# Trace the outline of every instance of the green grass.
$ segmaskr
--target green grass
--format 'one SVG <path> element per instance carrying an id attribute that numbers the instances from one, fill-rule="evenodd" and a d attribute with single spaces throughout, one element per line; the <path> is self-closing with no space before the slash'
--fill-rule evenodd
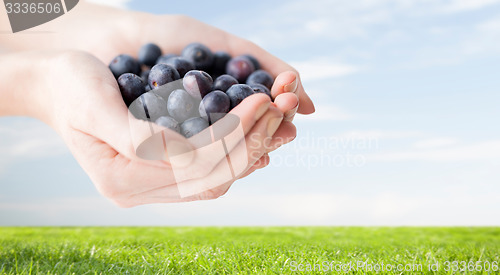
<path id="1" fill-rule="evenodd" d="M 353 268 L 347 272 L 334 272 L 355 274 L 358 262 L 370 263 L 375 270 L 375 264 L 390 264 L 395 269 L 375 274 L 417 274 L 428 273 L 428 264 L 440 263 L 438 274 L 453 274 L 452 270 L 445 272 L 445 261 L 483 262 L 479 266 L 484 266 L 484 262 L 500 264 L 500 228 L 468 228 L 454 227 L 450 228 L 364 227 L 134 227 L 106 227 L 62 228 L 56 227 L 30 228 L 0 227 L 0 274 L 237 274 L 274 274 L 293 273 L 301 262 L 304 268 L 327 261 L 338 267 L 337 263 L 352 264 Z M 399 264 L 408 269 L 421 267 L 420 272 L 402 272 L 395 270 Z M 333 265 L 316 265 L 316 274 L 324 274 L 320 270 Z M 464 271 L 465 274 L 489 273 Z M 366 266 L 357 273 L 371 270 Z M 499 272 L 489 271 L 491 275 Z"/>

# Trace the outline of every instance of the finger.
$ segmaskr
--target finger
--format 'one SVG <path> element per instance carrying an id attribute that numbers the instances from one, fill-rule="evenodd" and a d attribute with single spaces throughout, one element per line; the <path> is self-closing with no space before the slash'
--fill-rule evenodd
<path id="1" fill-rule="evenodd" d="M 175 173 L 177 182 L 181 182 L 192 179 L 202 178 L 209 174 L 216 166 L 220 162 L 226 158 L 227 153 L 240 143 L 251 130 L 257 121 L 259 121 L 269 109 L 271 104 L 269 97 L 264 94 L 255 94 L 244 100 L 227 115 L 211 126 L 205 136 L 199 134 L 190 139 L 190 143 L 194 145 L 193 153 L 196 155 L 190 164 L 181 166 L 177 164 L 176 156 L 170 158 L 170 162 Z"/>
<path id="2" fill-rule="evenodd" d="M 275 77 L 281 73 L 287 71 L 294 71 L 298 77 L 299 73 L 295 69 L 278 58 L 272 55 L 252 42 L 247 41 L 228 34 L 228 41 L 230 54 L 234 55 L 251 54 L 257 58 L 262 65 L 263 69 L 268 71 Z M 302 84 L 299 76 L 297 80 L 297 88 L 296 93 L 298 96 L 300 101 L 300 105 L 297 111 L 302 114 L 310 114 L 315 111 L 314 104 L 305 91 Z"/>
<path id="3" fill-rule="evenodd" d="M 276 97 L 274 102 L 279 109 L 283 112 L 284 116 L 284 121 L 292 121 L 295 115 L 299 105 L 299 100 L 297 96 L 295 94 L 291 93 L 283 93 L 281 94 L 280 94 Z"/>
<path id="4" fill-rule="evenodd" d="M 265 151 L 268 146 L 268 142 L 272 134 L 273 130 L 269 131 L 269 123 L 264 131 L 263 127 L 262 127 L 264 119 L 247 135 L 244 143 L 242 142 L 242 146 L 237 146 L 230 154 L 230 163 L 232 171 L 232 178 L 223 184 L 219 184 L 214 187 L 200 193 L 187 197 L 188 200 L 205 200 L 217 198 L 225 194 L 233 183 L 235 178 L 239 179 L 247 176 L 256 170 L 264 167 L 269 164 L 269 156 Z M 247 150 L 248 161 L 246 162 L 247 166 L 244 167 L 236 163 L 243 158 L 243 150 Z M 268 112 L 267 115 L 279 118 L 279 114 L 275 112 Z M 220 175 L 219 172 L 216 168 L 211 175 Z M 217 168 L 221 169 L 226 165 L 221 162 Z M 192 181 L 190 182 L 180 183 L 182 184 L 192 184 L 196 182 Z M 207 178 L 205 178 L 203 183 L 207 184 Z M 197 184 L 202 184 L 202 182 L 198 182 Z"/>
<path id="5" fill-rule="evenodd" d="M 185 198 L 189 201 L 194 200 L 205 200 L 218 198 L 226 193 L 230 187 L 234 183 L 234 179 L 227 182 L 216 187 L 196 195 Z M 242 175 L 238 176 L 238 179 L 244 178 L 252 173 L 257 170 L 265 167 L 269 164 L 270 160 L 268 153 L 264 153 L 259 159 L 252 164 L 250 162 L 249 167 Z M 239 153 L 235 152 L 231 152 L 233 156 Z M 254 161 L 250 157 L 249 162 Z M 249 155 L 253 155 L 250 152 Z"/>
<path id="6" fill-rule="evenodd" d="M 262 124 L 267 119 L 260 119 L 260 124 L 255 126 L 256 129 L 252 129 L 242 146 L 238 146 L 230 153 L 232 161 L 238 157 L 243 156 L 249 157 L 245 171 L 238 170 L 242 173 L 236 177 L 234 169 L 230 175 L 228 166 L 234 163 L 223 162 L 219 162 L 216 168 L 211 171 L 210 175 L 200 179 L 193 179 L 173 185 L 169 185 L 133 195 L 129 200 L 131 206 L 144 204 L 159 203 L 182 202 L 189 201 L 215 199 L 226 193 L 236 178 L 242 178 L 247 176 L 257 169 L 265 167 L 269 164 L 269 156 L 265 153 L 264 138 L 257 142 L 254 137 L 260 131 L 264 131 Z M 248 148 L 250 149 L 246 155 L 239 150 Z M 269 139 L 270 133 L 272 136 L 272 128 L 271 132 L 265 134 Z M 191 188 L 190 195 L 186 195 L 188 192 L 187 188 Z M 274 111 L 275 116 L 279 118 L 279 113 Z M 256 159 L 254 157 L 262 153 L 260 158 Z M 272 116 L 271 112 L 267 116 Z M 258 152 L 252 150 L 259 150 Z"/>
<path id="7" fill-rule="evenodd" d="M 298 78 L 296 73 L 292 71 L 287 71 L 279 74 L 276 78 L 271 89 L 271 93 L 273 98 L 275 98 L 279 95 L 283 93 L 295 93 L 297 92 L 298 84 L 297 80 Z"/>
<path id="8" fill-rule="evenodd" d="M 268 154 L 266 152 L 257 162 L 253 164 L 253 166 L 249 169 L 242 175 L 238 178 L 240 179 L 244 178 L 256 171 L 256 170 L 261 169 L 269 165 L 270 159 Z"/>
<path id="9" fill-rule="evenodd" d="M 265 154 L 274 134 L 277 130 L 283 118 L 282 114 L 276 107 L 270 107 L 268 112 L 258 121 L 252 129 L 239 144 L 232 149 L 228 155 L 227 161 L 222 161 L 208 174 L 200 178 L 194 178 L 180 182 L 178 182 L 179 191 L 182 197 L 188 197 L 216 188 L 224 183 L 232 181 L 244 173 L 258 160 Z"/>
<path id="10" fill-rule="evenodd" d="M 273 137 L 273 138 L 269 146 L 267 151 L 268 153 L 273 151 L 277 149 L 281 146 L 285 144 L 289 143 L 295 139 L 297 134 L 296 126 L 291 122 L 287 121 L 283 121 Z"/>
<path id="11" fill-rule="evenodd" d="M 267 166 L 270 162 L 270 158 L 268 154 L 266 153 L 264 153 L 262 157 L 257 161 L 255 162 L 251 168 L 252 169 L 257 169 L 255 170 L 261 169 Z"/>
<path id="12" fill-rule="evenodd" d="M 233 175 L 232 178 L 220 184 L 216 185 L 212 188 L 204 190 L 189 196 L 184 197 L 180 196 L 179 192 L 178 185 L 166 186 L 140 194 L 135 195 L 131 200 L 132 205 L 137 205 L 155 203 L 183 202 L 199 200 L 208 200 L 217 198 L 225 194 L 234 182 L 235 178 Z M 252 173 L 256 170 L 264 167 L 269 164 L 269 157 L 267 153 L 264 153 L 259 159 L 249 166 L 246 172 L 239 176 L 238 179 L 245 177 Z M 224 163 L 219 163 L 218 167 L 211 172 L 212 177 L 207 177 L 203 179 L 199 180 L 182 183 L 181 184 L 205 184 L 214 177 L 218 178 L 224 172 L 226 164 Z M 234 155 L 239 153 L 233 152 Z"/>
<path id="13" fill-rule="evenodd" d="M 125 204 L 128 204 L 124 207 L 130 207 L 147 204 L 160 203 L 174 203 L 181 202 L 192 201 L 185 198 L 181 198 L 177 185 L 173 184 L 174 185 L 169 185 L 157 188 L 156 189 L 134 195 L 129 198 Z"/>

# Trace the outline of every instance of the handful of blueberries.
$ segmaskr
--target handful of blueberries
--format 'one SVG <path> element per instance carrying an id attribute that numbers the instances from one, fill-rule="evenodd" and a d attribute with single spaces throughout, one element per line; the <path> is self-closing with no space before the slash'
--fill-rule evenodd
<path id="1" fill-rule="evenodd" d="M 159 125 L 178 132 L 188 138 L 200 132 L 224 116 L 247 97 L 255 93 L 264 93 L 271 97 L 270 90 L 274 82 L 273 77 L 267 72 L 262 69 L 257 59 L 250 55 L 243 55 L 232 58 L 227 52 L 219 51 L 214 53 L 205 45 L 198 43 L 191 43 L 184 48 L 180 56 L 173 54 L 162 55 L 162 51 L 157 45 L 150 43 L 141 47 L 138 54 L 138 59 L 122 54 L 114 58 L 108 66 L 117 80 L 124 101 L 134 115 L 138 118 L 154 122 Z"/>

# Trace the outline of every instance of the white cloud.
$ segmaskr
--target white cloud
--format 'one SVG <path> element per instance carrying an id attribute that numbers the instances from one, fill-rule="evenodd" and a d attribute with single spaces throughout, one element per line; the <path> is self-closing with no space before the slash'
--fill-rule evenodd
<path id="1" fill-rule="evenodd" d="M 53 130 L 44 124 L 38 121 L 29 119 L 16 119 L 14 125 L 10 126 L 0 126 L 0 154 L 5 162 L 22 159 L 28 159 L 41 158 L 63 154 L 68 151 L 61 139 Z"/>
<path id="2" fill-rule="evenodd" d="M 316 111 L 314 114 L 305 116 L 299 115 L 301 114 L 296 115 L 295 120 L 300 121 L 341 121 L 355 119 L 356 116 L 341 108 L 337 106 L 331 105 L 326 105 L 316 104 L 315 109 L 316 107 Z"/>
<path id="3" fill-rule="evenodd" d="M 222 20 L 221 26 L 226 28 L 230 24 L 229 30 L 246 36 L 272 51 L 280 52 L 289 48 L 295 50 L 308 48 L 311 44 L 328 46 L 329 48 L 318 46 L 322 50 L 308 54 L 324 56 L 326 51 L 330 58 L 335 57 L 345 60 L 352 57 L 357 59 L 356 64 L 364 64 L 375 61 L 373 57 L 387 57 L 400 56 L 400 61 L 393 65 L 404 68 L 456 65 L 473 56 L 487 56 L 499 52 L 498 22 L 492 22 L 487 26 L 482 27 L 491 29 L 489 33 L 480 33 L 474 27 L 475 21 L 482 20 L 481 15 L 465 20 L 459 17 L 465 13 L 488 9 L 500 4 L 500 0 L 441 0 L 431 1 L 411 0 L 407 1 L 387 0 L 363 0 L 359 1 L 319 0 L 308 4 L 302 1 L 294 1 L 274 8 L 269 11 L 259 12 L 260 17 L 245 24 L 230 25 L 238 19 L 236 14 Z M 344 75 L 344 72 L 351 73 L 351 67 L 333 67 L 326 70 Z M 275 14 L 286 14 L 279 21 L 275 20 Z M 315 80 L 323 76 L 313 73 L 309 75 Z"/>
<path id="4" fill-rule="evenodd" d="M 418 137 L 423 135 L 423 133 L 416 131 L 404 131 L 382 130 L 359 130 L 355 131 L 351 131 L 335 135 L 341 138 L 369 139 L 396 139 L 411 138 Z"/>
<path id="5" fill-rule="evenodd" d="M 360 68 L 352 65 L 342 64 L 338 64 L 322 59 L 324 60 L 316 60 L 296 62 L 291 62 L 290 64 L 299 71 L 301 76 L 301 80 L 304 82 L 321 80 L 322 79 L 329 79 L 349 75 L 360 71 Z"/>
<path id="6" fill-rule="evenodd" d="M 435 148 L 444 147 L 454 145 L 458 143 L 458 140 L 454 138 L 444 137 L 440 137 L 442 138 L 434 138 L 426 139 L 415 142 L 413 146 L 416 148 L 420 149 L 424 149 Z"/>
<path id="7" fill-rule="evenodd" d="M 37 212 L 41 212 L 49 214 L 52 213 L 58 213 L 69 212 L 67 213 L 82 211 L 101 211 L 107 208 L 116 208 L 113 204 L 102 197 L 92 196 L 87 197 L 72 197 L 60 198 L 48 200 L 40 199 L 29 202 L 18 203 L 16 202 L 4 203 L 0 202 L 0 212 L 5 210 L 10 211 Z"/>
<path id="8" fill-rule="evenodd" d="M 440 8 L 441 11 L 446 12 L 451 12 L 449 13 L 458 12 L 471 11 L 481 9 L 495 4 L 499 4 L 500 2 L 499 0 L 453 0 L 455 1 L 443 2 L 441 7 Z"/>
<path id="9" fill-rule="evenodd" d="M 239 193 L 235 193 L 216 200 L 188 203 L 143 206 L 130 209 L 119 209 L 103 198 L 96 197 L 74 198 L 60 198 L 41 201 L 0 203 L 0 212 L 4 218 L 0 221 L 0 225 L 92 225 L 96 224 L 105 225 L 499 225 L 500 219 L 498 215 L 500 195 L 493 193 L 474 195 L 451 193 L 438 196 L 431 193 L 420 195 L 392 192 L 381 192 L 367 196 L 367 195 L 340 193 L 311 192 L 298 194 L 251 195 Z M 32 219 L 22 219 L 23 215 Z"/>
<path id="10" fill-rule="evenodd" d="M 497 18 L 493 19 L 487 20 L 477 25 L 478 30 L 485 32 L 489 32 L 496 33 L 500 32 L 500 18 Z"/>
<path id="11" fill-rule="evenodd" d="M 487 160 L 496 161 L 500 160 L 500 140 L 494 140 L 465 145 L 452 147 L 448 147 L 443 149 L 439 148 L 434 149 L 430 148 L 426 150 L 422 149 L 409 150 L 405 151 L 385 152 L 368 155 L 366 157 L 369 162 L 375 162 L 379 161 L 384 162 L 413 161 L 425 161 L 444 162 L 467 161 Z"/>
<path id="12" fill-rule="evenodd" d="M 131 2 L 131 0 L 86 0 L 89 2 L 95 3 L 97 4 L 110 6 L 119 8 L 126 9 L 128 5 L 129 2 Z"/>

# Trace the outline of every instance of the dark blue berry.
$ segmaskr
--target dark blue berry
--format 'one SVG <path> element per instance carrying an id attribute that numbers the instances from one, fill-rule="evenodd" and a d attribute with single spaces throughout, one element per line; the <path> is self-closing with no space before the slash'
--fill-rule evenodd
<path id="1" fill-rule="evenodd" d="M 194 65 L 189 61 L 184 58 L 180 57 L 172 57 L 165 61 L 164 64 L 169 65 L 176 69 L 179 73 L 179 74 L 182 79 L 187 72 L 195 69 Z"/>
<path id="2" fill-rule="evenodd" d="M 214 53 L 214 58 L 212 68 L 212 73 L 215 74 L 224 74 L 225 72 L 226 66 L 231 57 L 227 52 L 222 51 L 218 51 Z"/>
<path id="3" fill-rule="evenodd" d="M 261 66 L 259 62 L 256 58 L 249 54 L 244 54 L 246 55 L 242 55 L 247 58 L 251 61 L 254 66 L 254 69 L 257 70 L 261 69 Z"/>
<path id="4" fill-rule="evenodd" d="M 270 90 L 265 86 L 261 84 L 255 83 L 256 84 L 251 84 L 249 85 L 253 90 L 256 93 L 263 93 L 268 95 L 271 99 L 272 101 L 272 96 Z"/>
<path id="5" fill-rule="evenodd" d="M 139 62 L 129 55 L 121 54 L 116 57 L 110 62 L 109 67 L 115 77 L 116 78 L 125 73 L 132 73 L 138 75 L 141 73 L 141 68 Z"/>
<path id="6" fill-rule="evenodd" d="M 197 110 L 199 102 L 189 95 L 186 91 L 181 89 L 174 90 L 169 96 L 167 103 L 167 108 L 170 115 L 172 117 L 179 122 L 182 122 L 188 119 L 198 115 Z"/>
<path id="7" fill-rule="evenodd" d="M 254 72 L 254 66 L 252 62 L 246 57 L 242 56 L 238 56 L 238 57 L 233 58 L 227 63 L 226 68 L 226 73 L 232 76 L 237 79 L 240 83 L 244 83 L 250 74 Z"/>
<path id="8" fill-rule="evenodd" d="M 238 84 L 231 86 L 226 92 L 230 99 L 231 106 L 231 110 L 232 109 L 240 103 L 247 97 L 253 94 L 254 94 L 254 90 L 249 86 L 245 84 Z"/>
<path id="9" fill-rule="evenodd" d="M 230 100 L 228 95 L 222 91 L 216 90 L 209 93 L 204 97 L 200 103 L 199 107 L 199 111 L 200 115 L 208 120 L 212 124 L 221 118 L 227 113 L 229 112 L 230 108 Z"/>
<path id="10" fill-rule="evenodd" d="M 161 116 L 154 122 L 159 125 L 177 132 L 180 133 L 180 125 L 176 120 L 171 117 L 167 116 Z"/>
<path id="11" fill-rule="evenodd" d="M 269 89 L 271 89 L 272 85 L 273 85 L 274 81 L 273 77 L 267 72 L 263 70 L 256 70 L 249 76 L 246 82 L 248 85 L 255 84 L 259 84 L 263 85 Z"/>
<path id="12" fill-rule="evenodd" d="M 147 66 L 151 66 L 155 65 L 157 60 L 162 54 L 160 47 L 155 44 L 151 43 L 150 43 L 143 45 L 140 49 L 138 55 L 138 61 L 142 64 Z"/>
<path id="13" fill-rule="evenodd" d="M 140 77 L 141 75 L 142 80 L 146 83 L 148 83 L 149 73 L 150 73 L 150 69 L 147 69 L 142 71 Z"/>
<path id="14" fill-rule="evenodd" d="M 239 83 L 235 78 L 230 75 L 225 74 L 216 78 L 213 85 L 213 89 L 216 90 L 220 90 L 224 92 L 226 92 L 232 85 L 239 84 Z"/>
<path id="15" fill-rule="evenodd" d="M 178 57 L 178 55 L 174 54 L 166 54 L 161 56 L 156 60 L 156 64 L 160 64 L 164 63 L 171 58 L 176 57 Z"/>
<path id="16" fill-rule="evenodd" d="M 195 70 L 187 72 L 183 79 L 183 87 L 192 97 L 197 98 L 202 98 L 212 90 L 213 80 L 211 76 L 207 73 L 203 71 Z"/>
<path id="17" fill-rule="evenodd" d="M 144 109 L 147 119 L 148 120 L 154 122 L 160 117 L 168 115 L 167 104 L 163 98 L 151 92 L 147 92 L 139 97 L 139 107 L 141 103 Z"/>
<path id="18" fill-rule="evenodd" d="M 121 75 L 118 79 L 118 83 L 121 94 L 123 99 L 128 107 L 133 101 L 146 92 L 145 89 L 145 84 L 140 77 L 134 74 L 130 73 L 126 73 Z"/>
<path id="19" fill-rule="evenodd" d="M 191 43 L 184 48 L 181 55 L 186 59 L 190 61 L 194 64 L 196 69 L 201 70 L 206 70 L 210 69 L 213 63 L 213 54 L 209 48 L 202 44 L 198 43 Z"/>
<path id="20" fill-rule="evenodd" d="M 204 119 L 200 117 L 195 117 L 197 118 L 191 118 L 183 122 L 180 127 L 181 129 L 181 134 L 187 138 L 189 138 L 197 134 L 205 129 L 209 127 L 209 123 Z"/>
<path id="21" fill-rule="evenodd" d="M 173 81 L 180 79 L 180 76 L 176 69 L 168 65 L 164 64 L 158 64 L 152 67 L 149 75 L 148 82 L 151 88 L 154 89 Z"/>

